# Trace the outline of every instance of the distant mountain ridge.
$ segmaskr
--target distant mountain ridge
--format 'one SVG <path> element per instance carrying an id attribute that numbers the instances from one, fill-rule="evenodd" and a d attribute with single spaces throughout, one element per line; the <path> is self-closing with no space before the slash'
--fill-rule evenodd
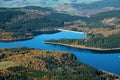
<path id="1" fill-rule="evenodd" d="M 88 16 L 89 16 L 99 13 L 112 10 L 117 9 L 119 9 L 120 7 L 120 0 L 33 0 L 35 1 L 31 0 L 1 0 L 0 3 L 0 7 L 17 7 L 32 6 L 46 7 L 50 7 L 61 12 L 68 13 L 73 15 Z"/>
<path id="2" fill-rule="evenodd" d="M 101 8 L 110 7 L 119 8 L 120 6 L 120 0 L 101 0 L 103 1 L 99 1 L 88 4 L 84 3 L 80 4 L 73 4 L 73 7 L 78 8 L 80 7 L 82 9 L 97 9 Z"/>

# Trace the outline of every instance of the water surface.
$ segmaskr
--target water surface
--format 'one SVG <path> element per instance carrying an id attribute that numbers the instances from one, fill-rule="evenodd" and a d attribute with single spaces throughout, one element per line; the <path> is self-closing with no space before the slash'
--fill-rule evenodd
<path id="1" fill-rule="evenodd" d="M 44 44 L 44 42 L 43 44 L 44 40 L 54 39 L 69 38 L 84 38 L 87 36 L 84 34 L 80 34 L 76 33 L 66 32 L 62 31 L 64 32 L 61 32 L 53 34 L 46 34 L 40 35 L 34 38 L 34 39 L 22 41 L 10 42 L 8 43 L 4 42 L 0 42 L 0 48 L 7 48 L 21 46 L 25 46 L 30 48 L 34 48 L 46 50 L 51 50 L 60 51 L 69 52 L 75 54 L 78 60 L 85 63 L 90 65 L 96 68 L 102 70 L 100 69 L 107 71 L 120 75 L 120 70 L 119 72 L 120 66 L 120 53 L 111 52 L 110 55 L 108 52 L 107 54 L 105 53 L 95 52 L 88 50 L 79 49 L 68 47 L 57 45 Z"/>

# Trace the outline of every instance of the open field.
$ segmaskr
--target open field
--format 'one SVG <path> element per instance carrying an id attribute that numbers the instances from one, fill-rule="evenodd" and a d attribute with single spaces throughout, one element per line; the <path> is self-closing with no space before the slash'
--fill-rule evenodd
<path id="1" fill-rule="evenodd" d="M 0 69 L 4 69 L 15 66 L 17 65 L 13 62 L 11 61 L 2 61 L 4 62 L 0 62 Z"/>

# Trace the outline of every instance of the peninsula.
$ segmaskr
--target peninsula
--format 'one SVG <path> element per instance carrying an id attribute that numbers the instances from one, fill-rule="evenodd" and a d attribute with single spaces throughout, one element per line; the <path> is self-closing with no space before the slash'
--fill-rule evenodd
<path id="1" fill-rule="evenodd" d="M 106 49 L 100 48 L 88 47 L 81 45 L 71 45 L 62 43 L 54 42 L 54 39 L 53 41 L 49 40 L 43 42 L 46 44 L 59 45 L 64 46 L 76 48 L 88 50 L 99 51 L 104 51 L 102 52 L 107 51 L 119 51 L 120 49 L 120 48 L 110 48 Z"/>
<path id="2" fill-rule="evenodd" d="M 85 49 L 91 50 L 104 51 L 119 51 L 120 49 L 120 40 L 119 42 L 120 38 L 119 34 L 120 36 L 119 32 L 118 34 L 113 34 L 109 36 L 106 37 L 101 34 L 98 34 L 86 33 L 87 37 L 83 39 L 66 39 L 52 40 L 48 40 L 44 41 L 44 43 L 49 44 L 59 45 L 72 47 L 76 48 Z M 76 33 L 85 34 L 82 32 L 72 31 L 68 30 L 60 29 L 61 31 L 72 32 Z M 111 41 L 112 39 L 112 43 Z"/>

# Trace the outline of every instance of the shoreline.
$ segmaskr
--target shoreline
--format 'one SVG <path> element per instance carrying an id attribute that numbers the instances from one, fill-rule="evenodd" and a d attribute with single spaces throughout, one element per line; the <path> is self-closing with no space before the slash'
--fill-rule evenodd
<path id="1" fill-rule="evenodd" d="M 104 51 L 102 52 L 107 51 L 113 51 L 120 50 L 120 48 L 114 49 L 110 50 L 112 49 L 103 49 L 93 48 L 83 47 L 85 48 L 77 46 L 73 45 L 75 46 L 72 45 L 64 44 L 52 42 L 45 42 L 44 40 L 45 45 L 46 44 L 59 45 L 69 47 L 75 48 L 88 50 L 97 51 Z M 104 73 L 106 73 L 110 75 L 114 75 L 120 77 L 120 75 L 110 72 L 100 69 L 96 69 L 103 72 Z"/>
<path id="2" fill-rule="evenodd" d="M 103 70 L 100 69 L 100 71 L 103 71 L 101 72 L 106 73 L 110 75 L 114 75 L 120 77 L 120 75 L 110 72 Z M 98 69 L 97 68 L 97 70 L 98 70 Z"/>
<path id="3" fill-rule="evenodd" d="M 0 39 L 0 42 L 9 42 L 20 41 L 33 39 L 35 37 L 27 37 L 25 38 L 12 39 L 7 40 L 9 39 Z"/>
<path id="4" fill-rule="evenodd" d="M 89 50 L 96 51 L 119 51 L 120 49 L 120 48 L 107 49 L 95 48 L 82 46 L 72 45 L 64 44 L 60 43 L 50 42 L 44 41 L 45 44 L 49 44 L 58 45 L 70 47 L 76 48 Z"/>
<path id="5" fill-rule="evenodd" d="M 60 31 L 70 32 L 74 33 L 85 34 L 87 33 L 83 32 L 82 32 L 69 30 L 61 29 L 57 29 Z"/>
<path id="6" fill-rule="evenodd" d="M 9 42 L 20 41 L 21 41 L 33 39 L 37 36 L 44 34 L 51 34 L 56 33 L 61 31 L 55 30 L 57 31 L 53 31 L 43 32 L 38 35 L 33 35 L 35 36 L 21 38 L 11 39 L 0 39 L 0 42 L 7 42 L 5 43 Z"/>

